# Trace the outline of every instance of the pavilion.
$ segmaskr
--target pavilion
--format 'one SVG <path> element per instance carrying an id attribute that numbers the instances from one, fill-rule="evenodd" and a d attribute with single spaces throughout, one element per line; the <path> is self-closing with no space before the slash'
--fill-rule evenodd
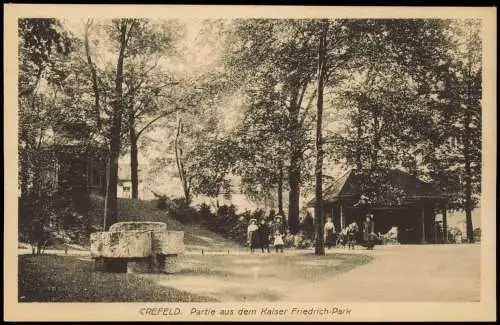
<path id="1" fill-rule="evenodd" d="M 375 227 L 375 232 L 386 233 L 392 226 L 397 226 L 399 231 L 398 239 L 401 244 L 434 243 L 445 241 L 442 234 L 447 234 L 446 204 L 447 200 L 446 194 L 429 184 L 406 172 L 398 170 L 385 170 L 379 174 L 378 180 L 373 187 L 380 192 L 380 196 L 388 195 L 383 189 L 389 187 L 398 193 L 398 202 L 393 202 L 360 204 L 360 198 L 366 197 L 366 187 L 371 171 L 351 169 L 326 188 L 323 195 L 324 209 L 324 216 L 331 216 L 335 225 L 336 229 L 340 229 L 353 222 L 362 224 L 368 211 L 374 215 Z M 436 227 L 436 215 L 439 211 L 443 214 L 443 222 L 441 232 Z M 316 204 L 313 199 L 307 206 L 311 207 Z"/>

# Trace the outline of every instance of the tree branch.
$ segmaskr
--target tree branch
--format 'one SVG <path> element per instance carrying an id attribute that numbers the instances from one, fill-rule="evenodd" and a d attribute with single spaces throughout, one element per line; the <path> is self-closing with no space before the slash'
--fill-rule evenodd
<path id="1" fill-rule="evenodd" d="M 135 114 L 135 118 L 138 118 L 142 113 L 142 108 L 144 108 L 148 106 L 150 102 L 154 99 L 153 98 L 152 96 L 148 96 L 147 101 L 140 100 L 140 104 L 137 109 L 134 110 Z M 148 90 L 148 92 L 150 92 L 154 93 L 161 90 L 166 87 L 178 84 L 180 82 L 170 82 L 172 83 L 167 83 L 152 89 Z M 157 95 L 157 97 L 162 97 L 161 95 Z"/>
<path id="2" fill-rule="evenodd" d="M 181 120 L 179 119 L 177 131 L 176 136 L 174 143 L 174 147 L 176 159 L 176 163 L 178 170 L 179 177 L 183 185 L 185 183 L 183 182 L 184 176 L 184 171 L 181 165 L 179 154 L 178 142 L 180 134 L 181 128 Z"/>
<path id="3" fill-rule="evenodd" d="M 301 93 L 297 102 L 297 106 L 300 108 L 308 85 L 310 81 L 308 77 L 304 82 Z"/>
<path id="4" fill-rule="evenodd" d="M 312 105 L 313 100 L 316 98 L 317 92 L 314 92 L 312 96 L 311 96 L 307 105 L 305 108 L 304 113 L 303 113 L 301 118 L 299 122 L 300 127 L 302 127 L 306 117 Z"/>
<path id="5" fill-rule="evenodd" d="M 174 113 L 184 109 L 185 108 L 179 107 L 178 107 L 174 109 L 175 110 L 165 112 L 156 117 L 147 123 L 146 123 L 144 127 L 140 129 L 137 133 L 137 137 L 139 137 L 147 128 L 160 119 Z"/>

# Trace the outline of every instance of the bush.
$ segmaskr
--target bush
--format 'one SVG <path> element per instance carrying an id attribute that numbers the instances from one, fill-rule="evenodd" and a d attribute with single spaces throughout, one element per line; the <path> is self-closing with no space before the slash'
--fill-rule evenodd
<path id="1" fill-rule="evenodd" d="M 198 214 L 200 219 L 200 223 L 208 228 L 211 223 L 212 223 L 214 219 L 214 215 L 211 211 L 211 210 L 210 206 L 205 203 L 202 203 L 199 208 Z"/>
<path id="2" fill-rule="evenodd" d="M 236 241 L 238 243 L 243 246 L 245 246 L 247 242 L 247 229 L 249 221 L 248 220 L 245 215 L 240 215 L 237 220 L 236 224 L 233 228 L 231 234 L 232 239 Z"/>
<path id="3" fill-rule="evenodd" d="M 184 198 L 176 198 L 172 200 L 171 199 L 170 204 L 167 204 L 167 210 L 171 217 L 182 223 L 196 222 L 200 220 L 199 213 L 194 207 L 189 206 Z"/>
<path id="4" fill-rule="evenodd" d="M 244 246 L 246 242 L 246 232 L 249 221 L 254 215 L 250 211 L 246 211 L 242 214 L 238 215 L 236 213 L 236 207 L 233 205 L 223 205 L 218 207 L 217 211 L 213 213 L 207 204 L 204 203 L 199 206 L 198 214 L 200 219 L 200 223 L 208 229 L 217 233 L 229 239 L 231 239 Z M 259 216 L 262 212 L 258 212 Z"/>
<path id="5" fill-rule="evenodd" d="M 164 195 L 160 195 L 159 197 L 158 195 L 157 208 L 161 210 L 166 210 L 168 206 L 167 203 L 168 197 Z"/>
<path id="6" fill-rule="evenodd" d="M 310 213 L 307 213 L 303 220 L 301 222 L 299 226 L 300 231 L 304 234 L 303 235 L 304 239 L 311 240 L 313 240 L 315 235 L 314 221 Z"/>

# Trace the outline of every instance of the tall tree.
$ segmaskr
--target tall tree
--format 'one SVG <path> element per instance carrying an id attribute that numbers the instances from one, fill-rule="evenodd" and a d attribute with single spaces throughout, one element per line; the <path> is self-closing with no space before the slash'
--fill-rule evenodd
<path id="1" fill-rule="evenodd" d="M 237 128 L 233 135 L 238 146 L 237 155 L 237 162 L 234 169 L 235 174 L 241 176 L 242 193 L 252 200 L 261 203 L 266 203 L 274 206 L 276 201 L 279 214 L 284 215 L 283 206 L 283 192 L 287 185 L 284 168 L 287 152 L 286 122 L 287 116 L 283 109 L 284 102 L 280 94 L 274 91 L 275 83 L 270 80 L 269 84 L 264 84 L 257 90 L 247 93 L 248 99 L 242 122 Z"/>
<path id="2" fill-rule="evenodd" d="M 130 146 L 130 165 L 132 189 L 132 199 L 138 199 L 138 168 L 139 164 L 138 159 L 138 144 L 141 136 L 155 127 L 161 119 L 170 116 L 184 108 L 181 103 L 172 103 L 169 93 L 174 85 L 178 83 L 162 73 L 158 73 L 157 78 L 151 77 L 152 71 L 145 72 L 150 76 L 141 76 L 150 79 L 147 83 L 136 77 L 142 75 L 131 69 L 129 73 L 129 77 L 128 82 L 131 90 L 128 94 L 127 99 L 127 109 L 126 113 L 127 119 L 125 129 L 128 130 L 128 143 Z M 141 86 L 136 84 L 141 82 Z"/>
<path id="3" fill-rule="evenodd" d="M 436 137 L 436 130 L 433 123 L 435 113 L 429 106 L 434 92 L 433 87 L 437 77 L 436 67 L 444 56 L 446 37 L 443 31 L 444 21 L 428 19 L 391 20 L 364 20 L 359 23 L 360 43 L 355 60 L 358 65 L 351 78 L 347 79 L 339 96 L 336 100 L 338 106 L 347 107 L 347 122 L 344 129 L 336 130 L 336 134 L 328 140 L 333 144 L 331 151 L 340 159 L 345 159 L 346 164 L 362 169 L 366 177 L 372 177 L 365 184 L 378 184 L 369 189 L 372 200 L 383 199 L 386 187 L 380 183 L 386 170 L 391 168 L 402 167 L 416 176 L 420 176 L 418 168 L 420 157 L 418 153 L 426 139 Z"/>
<path id="4" fill-rule="evenodd" d="M 105 209 L 104 218 L 104 229 L 106 230 L 117 221 L 117 198 L 118 166 L 121 147 L 122 118 L 125 110 L 125 105 L 123 95 L 124 67 L 125 58 L 129 53 L 130 40 L 135 37 L 141 21 L 136 19 L 114 19 L 110 31 L 110 35 L 116 44 L 118 55 L 117 54 L 114 94 L 111 105 L 112 109 L 109 145 L 108 172 L 106 191 Z"/>
<path id="5" fill-rule="evenodd" d="M 53 124 L 53 118 L 57 113 L 57 109 L 51 106 L 46 100 L 56 96 L 54 92 L 48 94 L 40 90 L 40 83 L 53 73 L 54 77 L 50 78 L 51 84 L 59 82 L 62 78 L 55 78 L 57 75 L 54 70 L 56 63 L 68 55 L 72 48 L 71 44 L 72 38 L 62 27 L 61 23 L 56 19 L 31 19 L 19 19 L 18 23 L 19 41 L 19 73 L 18 92 L 20 125 L 19 130 L 19 142 L 20 180 L 21 194 L 22 198 L 27 197 L 30 178 L 34 178 L 34 184 L 38 183 L 39 175 L 37 157 L 47 131 Z"/>
<path id="6" fill-rule="evenodd" d="M 293 20 L 251 19 L 249 20 L 236 20 L 234 24 L 233 37 L 230 37 L 230 57 L 228 61 L 228 65 L 235 75 L 244 75 L 246 90 L 258 88 L 261 80 L 275 79 L 276 85 L 276 92 L 284 99 L 282 108 L 286 114 L 287 161 L 289 193 L 288 206 L 288 218 L 290 231 L 295 234 L 299 229 L 299 206 L 301 185 L 304 176 L 303 172 L 304 153 L 308 148 L 310 139 L 304 124 L 307 119 L 309 105 L 303 105 L 307 91 L 311 92 L 311 83 L 316 72 L 315 65 L 315 46 L 312 41 L 310 29 L 304 27 L 311 22 L 307 20 Z"/>
<path id="7" fill-rule="evenodd" d="M 153 141 L 154 149 L 150 151 L 151 168 L 149 175 L 168 172 L 168 166 L 175 167 L 169 171 L 179 179 L 185 202 L 189 204 L 196 195 L 204 195 L 215 197 L 224 193 L 228 193 L 229 181 L 227 177 L 230 168 L 232 143 L 225 135 L 222 125 L 224 114 L 219 111 L 227 94 L 226 76 L 213 71 L 190 76 L 180 82 L 179 87 L 174 88 L 174 93 L 169 95 L 168 100 L 176 111 L 177 122 L 170 119 L 165 119 L 158 122 L 161 127 L 151 136 L 164 138 L 164 141 Z"/>
<path id="8" fill-rule="evenodd" d="M 317 121 L 316 126 L 316 160 L 315 173 L 316 177 L 315 200 L 316 237 L 315 250 L 316 255 L 325 255 L 323 238 L 324 232 L 323 223 L 324 225 L 323 214 L 323 147 L 322 125 L 323 121 L 323 96 L 326 72 L 326 46 L 329 24 L 327 20 L 322 20 L 321 25 L 318 50 L 318 75 L 317 98 L 317 108 L 316 117 Z"/>
<path id="9" fill-rule="evenodd" d="M 465 210 L 467 241 L 473 242 L 472 210 L 478 205 L 481 186 L 481 109 L 482 87 L 482 66 L 481 25 L 479 21 L 473 20 L 457 20 L 451 22 L 447 29 L 450 37 L 447 46 L 448 52 L 439 65 L 440 78 L 437 84 L 437 95 L 431 105 L 437 114 L 433 124 L 437 134 L 424 150 L 424 164 L 428 168 L 430 179 L 446 190 L 449 194 L 448 207 L 453 210 Z"/>
<path id="10" fill-rule="evenodd" d="M 141 26 L 140 35 L 140 40 L 136 39 L 131 46 L 135 50 L 125 66 L 125 75 L 124 80 L 127 90 L 124 97 L 127 104 L 125 129 L 128 130 L 128 143 L 130 147 L 130 162 L 132 199 L 138 199 L 138 143 L 141 135 L 154 127 L 160 119 L 165 118 L 179 110 L 181 106 L 172 102 L 171 93 L 174 86 L 179 83 L 161 65 L 168 57 L 176 54 L 176 42 L 183 35 L 184 27 L 175 20 L 145 21 Z"/>

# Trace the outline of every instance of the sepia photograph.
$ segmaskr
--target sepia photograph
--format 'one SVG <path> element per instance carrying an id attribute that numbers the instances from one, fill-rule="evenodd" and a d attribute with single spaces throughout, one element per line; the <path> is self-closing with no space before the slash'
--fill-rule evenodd
<path id="1" fill-rule="evenodd" d="M 18 14 L 13 21 L 10 49 L 17 60 L 3 63 L 12 66 L 13 107 L 4 106 L 13 117 L 8 135 L 13 143 L 10 190 L 11 221 L 9 250 L 16 268 L 11 281 L 15 291 L 8 293 L 18 308 L 61 303 L 118 303 L 123 313 L 135 313 L 134 319 L 172 320 L 176 317 L 210 320 L 304 319 L 345 320 L 357 310 L 351 303 L 463 303 L 480 305 L 494 285 L 495 184 L 486 187 L 496 179 L 494 156 L 496 147 L 495 105 L 485 90 L 485 81 L 494 93 L 494 79 L 485 79 L 486 42 L 496 50 L 496 44 L 483 30 L 497 18 L 495 9 L 468 16 L 370 16 L 370 7 L 361 16 L 239 15 L 216 15 L 134 14 L 134 9 L 121 15 L 110 6 L 105 16 L 90 5 L 86 14 Z M 82 313 L 93 304 L 78 305 Z M 126 317 L 118 311 L 111 318 Z"/>

